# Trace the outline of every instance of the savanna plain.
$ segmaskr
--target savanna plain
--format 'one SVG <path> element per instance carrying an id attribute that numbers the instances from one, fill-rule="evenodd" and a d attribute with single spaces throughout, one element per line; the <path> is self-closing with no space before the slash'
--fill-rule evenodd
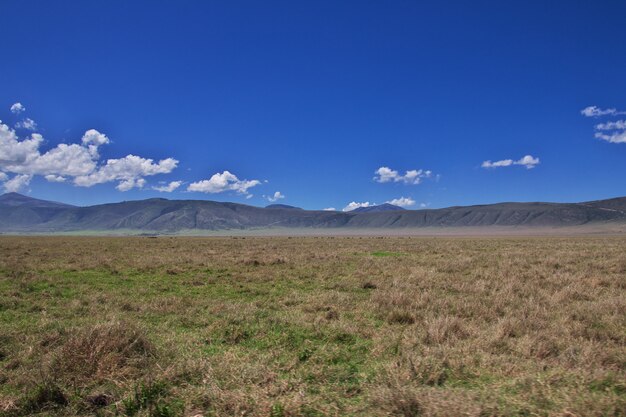
<path id="1" fill-rule="evenodd" d="M 328 237 L 6 237 L 0 237 L 0 416 L 285 416 L 626 416 L 626 237 Z"/>

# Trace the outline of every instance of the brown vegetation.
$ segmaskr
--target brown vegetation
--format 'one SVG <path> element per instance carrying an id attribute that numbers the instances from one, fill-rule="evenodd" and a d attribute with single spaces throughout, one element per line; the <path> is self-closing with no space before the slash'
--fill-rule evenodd
<path id="1" fill-rule="evenodd" d="M 450 238 L 366 237 L 248 238 L 100 238 L 4 237 L 0 239 L 0 416 L 45 415 L 227 416 L 238 415 L 261 416 L 384 415 L 407 416 L 625 416 L 626 407 L 626 238 Z"/>

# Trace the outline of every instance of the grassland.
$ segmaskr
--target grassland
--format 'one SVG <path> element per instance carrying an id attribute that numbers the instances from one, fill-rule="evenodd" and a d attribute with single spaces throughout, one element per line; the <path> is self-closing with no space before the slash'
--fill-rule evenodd
<path id="1" fill-rule="evenodd" d="M 0 237 L 0 417 L 32 415 L 169 416 L 612 416 L 626 416 L 626 237 L 513 238 L 323 237 L 150 238 Z"/>

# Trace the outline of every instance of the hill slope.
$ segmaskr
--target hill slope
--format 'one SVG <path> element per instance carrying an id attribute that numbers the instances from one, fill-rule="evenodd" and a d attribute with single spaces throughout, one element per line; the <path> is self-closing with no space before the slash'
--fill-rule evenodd
<path id="1" fill-rule="evenodd" d="M 285 209 L 302 210 L 302 208 L 284 204 L 272 204 L 268 205 L 264 208 L 271 209 Z"/>
<path id="2" fill-rule="evenodd" d="M 261 208 L 241 204 L 196 200 L 179 200 L 153 199 L 80 207 L 34 199 L 14 193 L 0 196 L 0 232 L 43 232 L 128 229 L 171 232 L 190 229 L 211 230 L 266 228 L 404 228 L 490 226 L 558 227 L 615 222 L 626 222 L 626 198 L 621 198 L 581 203 L 506 203 L 425 210 L 397 210 L 377 212 L 346 212 L 312 211 L 281 207 Z"/>

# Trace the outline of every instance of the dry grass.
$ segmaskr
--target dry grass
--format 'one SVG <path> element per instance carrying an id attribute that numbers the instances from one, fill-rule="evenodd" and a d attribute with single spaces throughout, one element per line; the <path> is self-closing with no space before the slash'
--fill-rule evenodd
<path id="1" fill-rule="evenodd" d="M 0 239 L 0 416 L 44 415 L 229 416 L 379 416 L 626 416 L 626 238 L 411 238 L 407 237 L 139 238 L 4 237 Z"/>

